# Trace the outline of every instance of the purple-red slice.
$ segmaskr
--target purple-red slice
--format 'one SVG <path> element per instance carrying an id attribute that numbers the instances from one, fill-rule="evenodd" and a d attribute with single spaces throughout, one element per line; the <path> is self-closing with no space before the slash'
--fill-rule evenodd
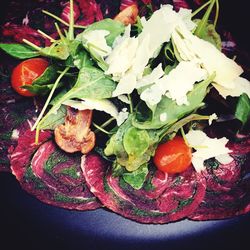
<path id="1" fill-rule="evenodd" d="M 91 191 L 106 207 L 119 214 L 130 219 L 143 223 L 166 223 L 179 220 L 186 217 L 196 209 L 204 198 L 206 186 L 205 179 L 202 175 L 197 173 L 191 168 L 183 173 L 174 175 L 169 175 L 167 179 L 158 172 L 154 170 L 150 171 L 148 178 L 145 182 L 143 187 L 139 190 L 134 189 L 121 178 L 112 176 L 111 169 L 98 155 L 90 155 L 82 157 L 82 169 L 87 183 Z M 153 194 L 155 191 L 155 197 Z"/>
<path id="2" fill-rule="evenodd" d="M 201 220 L 220 219 L 229 218 L 238 215 L 250 212 L 250 175 L 249 177 L 250 169 L 250 141 L 248 137 L 240 143 L 230 143 L 229 146 L 232 151 L 231 155 L 234 159 L 231 163 L 222 165 L 216 161 L 207 161 L 207 171 L 203 173 L 207 181 L 207 190 L 204 199 L 199 206 L 189 218 L 193 220 Z"/>
<path id="3" fill-rule="evenodd" d="M 41 201 L 48 204 L 68 209 L 83 210 L 89 210 L 97 208 L 101 206 L 101 204 L 89 190 L 86 184 L 80 168 L 80 155 L 72 154 L 68 154 L 58 148 L 53 141 L 52 138 L 51 132 L 45 131 L 41 131 L 39 138 L 39 144 L 35 144 L 34 139 L 36 134 L 28 129 L 23 135 L 19 137 L 17 146 L 11 155 L 11 168 L 12 172 L 20 183 L 21 187 L 29 193 Z"/>

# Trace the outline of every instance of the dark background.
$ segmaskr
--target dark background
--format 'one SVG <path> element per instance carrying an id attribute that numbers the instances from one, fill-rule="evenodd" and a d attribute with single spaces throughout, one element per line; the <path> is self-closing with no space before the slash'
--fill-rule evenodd
<path id="1" fill-rule="evenodd" d="M 101 210 L 83 213 L 66 211 L 62 209 L 49 206 L 40 202 L 21 189 L 14 176 L 7 173 L 0 173 L 0 249 L 34 249 L 38 250 L 43 249 L 72 249 L 76 250 L 81 249 L 100 250 L 98 249 L 117 250 L 137 250 L 141 249 L 146 250 L 151 249 L 160 250 L 211 249 L 215 250 L 234 249 L 249 249 L 250 215 L 239 216 L 229 220 L 205 222 L 194 223 L 190 222 L 179 222 L 172 224 L 160 226 L 147 226 L 132 222 L 108 212 Z M 228 0 L 220 0 L 220 21 L 226 29 L 230 31 L 241 49 L 249 52 L 249 1 L 245 0 L 230 1 Z M 5 15 L 8 10 L 8 5 L 12 1 L 2 1 L 6 3 L 0 7 L 1 22 L 5 19 Z"/>

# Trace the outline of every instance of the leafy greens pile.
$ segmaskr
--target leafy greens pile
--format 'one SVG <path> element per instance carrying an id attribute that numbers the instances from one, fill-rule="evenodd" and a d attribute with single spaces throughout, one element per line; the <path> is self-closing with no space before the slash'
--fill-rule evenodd
<path id="1" fill-rule="evenodd" d="M 141 188 L 147 175 L 152 157 L 158 144 L 174 137 L 179 130 L 183 131 L 183 127 L 187 125 L 191 126 L 196 121 L 209 120 L 211 116 L 198 113 L 204 106 L 204 100 L 212 87 L 212 83 L 216 76 L 216 72 L 213 72 L 197 83 L 187 94 L 187 103 L 178 105 L 176 101 L 167 95 L 161 96 L 160 100 L 152 105 L 141 98 L 143 92 L 153 84 L 149 80 L 149 84 L 117 96 L 113 94 L 118 85 L 119 79 L 106 73 L 109 67 L 106 59 L 109 48 L 114 48 L 118 42 L 128 30 L 123 23 L 108 18 L 94 23 L 86 27 L 78 25 L 76 33 L 73 15 L 73 0 L 70 0 L 70 20 L 68 30 L 63 29 L 56 23 L 56 28 L 59 36 L 57 40 L 50 38 L 51 46 L 42 48 L 24 39 L 25 44 L 0 44 L 0 48 L 12 56 L 21 59 L 25 59 L 40 56 L 50 58 L 50 65 L 43 74 L 30 85 L 23 87 L 38 95 L 45 95 L 47 99 L 33 128 L 37 130 L 36 141 L 38 141 L 40 130 L 49 129 L 53 130 L 57 126 L 63 123 L 66 113 L 66 105 L 76 108 L 81 109 L 83 104 L 90 100 L 94 103 L 94 109 L 105 112 L 107 119 L 102 125 L 93 124 L 96 128 L 98 133 L 102 132 L 108 135 L 107 143 L 103 148 L 96 147 L 97 151 L 104 157 L 113 162 L 113 171 L 115 175 L 121 175 L 126 182 L 136 189 Z M 194 35 L 209 42 L 221 50 L 221 39 L 215 28 L 218 17 L 218 0 L 210 0 L 191 14 L 192 18 L 208 7 L 202 19 L 193 20 L 197 25 L 192 31 Z M 162 42 L 156 54 L 148 62 L 143 71 L 143 78 L 151 75 L 160 63 L 165 75 L 171 73 L 183 59 L 175 43 L 171 38 L 169 42 Z M 236 108 L 235 117 L 241 121 L 243 126 L 247 123 L 250 113 L 249 96 L 245 93 L 241 93 Z M 143 30 L 145 22 L 152 17 L 154 13 L 150 13 L 147 17 L 137 17 L 137 22 L 132 25 L 129 36 L 137 37 Z M 211 13 L 214 6 L 217 6 L 213 24 L 209 19 Z M 50 13 L 48 13 L 58 21 L 63 21 Z M 112 125 L 108 132 L 105 127 Z"/>

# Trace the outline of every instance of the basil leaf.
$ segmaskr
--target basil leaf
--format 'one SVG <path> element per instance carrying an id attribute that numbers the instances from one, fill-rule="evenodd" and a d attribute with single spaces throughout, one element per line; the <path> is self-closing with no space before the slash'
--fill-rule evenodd
<path id="1" fill-rule="evenodd" d="M 235 115 L 236 118 L 242 122 L 243 126 L 247 123 L 250 117 L 250 100 L 247 94 L 243 93 L 239 98 L 238 102 L 236 106 Z"/>
<path id="2" fill-rule="evenodd" d="M 0 49 L 4 50 L 9 55 L 19 59 L 26 59 L 35 57 L 39 56 L 39 53 L 36 51 L 35 51 L 29 46 L 21 44 L 6 44 L 0 43 Z"/>

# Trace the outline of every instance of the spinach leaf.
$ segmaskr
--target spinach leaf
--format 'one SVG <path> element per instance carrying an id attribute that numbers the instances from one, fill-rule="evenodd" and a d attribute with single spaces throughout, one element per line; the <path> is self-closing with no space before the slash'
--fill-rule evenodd
<path id="1" fill-rule="evenodd" d="M 189 103 L 188 105 L 179 105 L 173 100 L 165 96 L 162 99 L 155 109 L 151 120 L 144 121 L 142 122 L 138 120 L 135 114 L 132 121 L 133 126 L 142 129 L 158 129 L 164 126 L 168 126 L 174 123 L 186 115 L 190 113 L 194 110 L 200 107 L 201 104 L 207 93 L 207 88 L 214 78 L 216 74 L 213 74 L 207 79 L 195 85 L 192 91 L 187 94 L 187 99 Z M 165 114 L 166 119 L 161 119 L 162 114 Z M 152 112 L 149 108 L 147 112 Z"/>
<path id="2" fill-rule="evenodd" d="M 140 189 L 141 189 L 145 181 L 146 177 L 148 173 L 148 168 L 147 164 L 143 164 L 141 167 L 136 170 L 132 172 L 127 172 L 123 173 L 122 177 L 124 180 L 126 182 L 135 189 L 139 190 Z"/>
<path id="3" fill-rule="evenodd" d="M 9 55 L 19 59 L 26 59 L 35 57 L 39 56 L 39 53 L 33 49 L 29 46 L 21 44 L 6 44 L 0 43 L 0 49 L 4 50 Z"/>
<path id="4" fill-rule="evenodd" d="M 239 98 L 238 102 L 236 106 L 235 115 L 236 118 L 242 122 L 243 126 L 247 123 L 250 117 L 250 100 L 247 94 L 243 93 Z"/>
<path id="5" fill-rule="evenodd" d="M 69 100 L 75 98 L 83 99 L 84 98 L 90 98 L 101 99 L 108 98 L 112 97 L 112 93 L 115 89 L 116 85 L 113 80 L 112 80 L 105 75 L 104 72 L 94 67 L 82 67 L 80 71 L 76 82 L 74 86 L 66 93 L 57 96 L 57 100 L 52 103 L 54 104 L 49 111 L 43 118 L 40 122 L 40 128 L 43 124 L 50 115 L 57 112 L 57 111 L 63 103 L 64 101 Z"/>

